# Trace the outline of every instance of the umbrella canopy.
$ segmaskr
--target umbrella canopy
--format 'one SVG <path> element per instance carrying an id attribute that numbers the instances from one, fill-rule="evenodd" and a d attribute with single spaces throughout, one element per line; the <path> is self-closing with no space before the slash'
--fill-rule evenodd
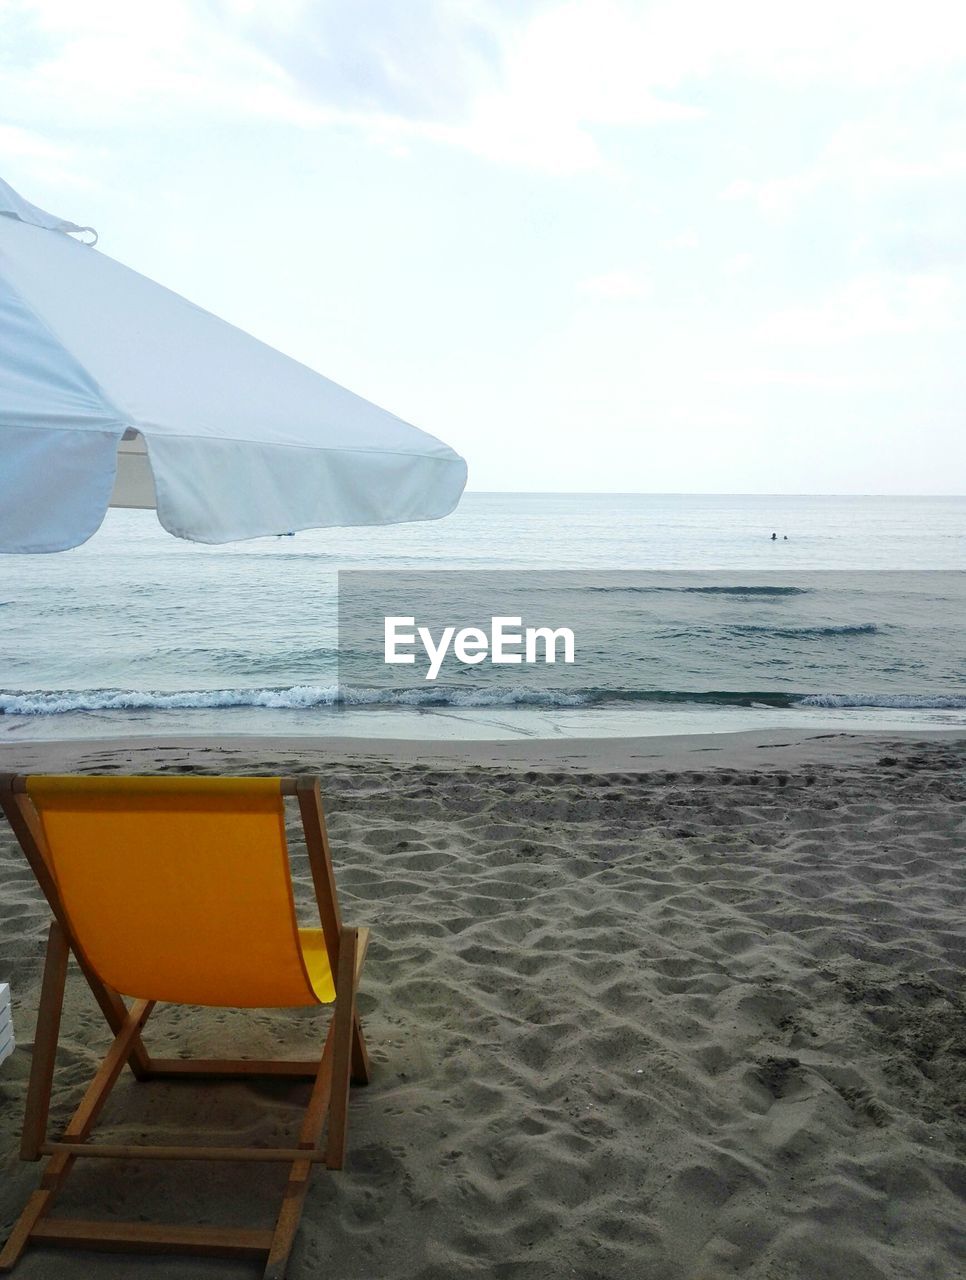
<path id="1" fill-rule="evenodd" d="M 74 238 L 71 233 L 88 230 L 37 209 L 0 180 L 0 552 L 49 552 L 80 545 L 98 529 L 109 505 L 156 508 L 161 525 L 178 537 L 216 543 L 314 527 L 381 524 L 440 518 L 455 508 L 466 482 L 466 463 L 446 445 Z"/>

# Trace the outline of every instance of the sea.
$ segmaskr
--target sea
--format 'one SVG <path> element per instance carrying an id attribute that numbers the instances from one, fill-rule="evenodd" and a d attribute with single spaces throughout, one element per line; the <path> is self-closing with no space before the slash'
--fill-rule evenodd
<path id="1" fill-rule="evenodd" d="M 721 732 L 780 727 L 828 730 L 966 728 L 966 497 L 471 493 L 442 521 L 378 528 L 316 530 L 215 547 L 180 541 L 161 530 L 153 511 L 111 510 L 97 534 L 79 549 L 52 555 L 0 556 L 0 741 L 142 735 L 256 734 L 408 738 L 412 740 L 601 737 Z M 606 633 L 607 679 L 568 680 L 566 688 L 464 680 L 456 687 L 429 687 L 415 675 L 410 687 L 347 683 L 338 677 L 338 573 L 360 571 L 399 576 L 440 572 L 550 574 L 572 597 L 573 616 L 593 616 Z M 662 647 L 670 662 L 641 668 L 642 656 Z M 610 588 L 618 589 L 620 608 L 601 612 Z"/>

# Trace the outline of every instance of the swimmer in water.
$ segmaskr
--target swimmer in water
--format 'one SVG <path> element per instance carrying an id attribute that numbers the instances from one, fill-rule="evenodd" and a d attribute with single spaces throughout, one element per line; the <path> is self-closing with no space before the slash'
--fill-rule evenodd
<path id="1" fill-rule="evenodd" d="M 777 533 L 773 532 L 771 536 L 771 540 L 773 541 L 777 540 Z"/>

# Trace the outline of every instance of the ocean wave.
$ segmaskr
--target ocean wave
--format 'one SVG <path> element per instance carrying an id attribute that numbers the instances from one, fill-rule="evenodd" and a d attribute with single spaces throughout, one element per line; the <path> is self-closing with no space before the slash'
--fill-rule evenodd
<path id="1" fill-rule="evenodd" d="M 772 585 L 724 586 L 697 586 L 681 588 L 685 593 L 696 594 L 751 595 L 774 596 L 789 596 L 807 594 L 812 589 L 793 586 Z"/>
<path id="2" fill-rule="evenodd" d="M 763 707 L 792 709 L 798 707 L 966 710 L 966 694 L 855 694 L 749 690 L 717 690 L 703 691 L 610 689 L 602 688 L 554 689 L 423 686 L 401 690 L 369 687 L 299 685 L 287 687 L 164 692 L 129 690 L 34 691 L 0 693 L 0 714 L 15 716 L 50 716 L 75 713 L 257 709 L 300 710 L 367 706 L 425 708 L 545 707 L 549 708 L 588 707 L 627 703 L 657 706 L 691 704 L 722 707 Z"/>
<path id="3" fill-rule="evenodd" d="M 169 692 L 92 690 L 49 692 L 0 693 L 0 714 L 35 716 L 112 711 L 228 710 L 242 708 L 297 710 L 338 706 L 455 706 L 478 707 L 523 705 L 564 707 L 584 705 L 589 699 L 584 693 L 511 688 L 502 690 L 435 688 L 419 688 L 402 690 L 302 685 L 285 688 L 243 689 Z"/>
<path id="4" fill-rule="evenodd" d="M 848 709 L 867 708 L 943 710 L 966 710 L 966 695 L 952 694 L 946 695 L 938 694 L 859 694 L 817 693 L 803 696 L 797 705 L 812 707 Z"/>
<path id="5" fill-rule="evenodd" d="M 112 711 L 223 709 L 250 707 L 290 709 L 334 704 L 339 701 L 339 690 L 335 685 L 327 687 L 297 686 L 284 689 L 230 689 L 198 691 L 157 692 L 133 690 L 34 691 L 19 693 L 0 693 L 0 713 L 8 715 L 52 715 L 81 712 Z"/>
<path id="6" fill-rule="evenodd" d="M 636 585 L 617 585 L 591 586 L 586 589 L 591 592 L 610 593 L 671 593 L 713 595 L 759 596 L 795 596 L 809 593 L 814 589 L 794 586 L 772 585 L 759 585 L 682 586 Z"/>
<path id="7" fill-rule="evenodd" d="M 746 635 L 763 635 L 783 639 L 816 639 L 877 634 L 880 629 L 875 623 L 837 624 L 810 626 L 773 627 L 755 624 L 733 624 L 722 629 L 728 633 Z"/>

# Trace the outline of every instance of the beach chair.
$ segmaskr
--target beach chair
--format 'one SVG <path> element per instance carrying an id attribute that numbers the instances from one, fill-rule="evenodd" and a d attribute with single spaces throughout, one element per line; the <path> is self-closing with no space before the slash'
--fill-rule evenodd
<path id="1" fill-rule="evenodd" d="M 349 1085 L 369 1082 L 367 1053 L 356 1007 L 356 992 L 369 932 L 342 925 L 317 778 L 92 777 L 0 776 L 0 802 L 52 910 L 20 1154 L 26 1160 L 48 1159 L 39 1187 L 32 1195 L 0 1254 L 0 1272 L 12 1268 L 29 1242 L 78 1248 L 247 1257 L 264 1261 L 266 1278 L 284 1275 L 315 1163 L 341 1169 L 345 1156 Z M 51 1216 L 52 1205 L 77 1159 L 283 1162 L 291 1168 L 274 1229 L 81 1220 Z M 289 1147 L 113 1145 L 88 1141 L 95 1121 L 126 1064 L 137 1080 L 267 1076 L 314 1081 L 298 1137 Z M 308 1061 L 155 1058 L 142 1043 L 141 1031 L 157 1002 L 226 1007 L 335 1006 L 320 1055 Z M 47 1140 L 47 1121 L 68 959 L 72 952 L 114 1034 L 114 1041 L 59 1141 Z M 296 918 L 285 833 L 285 797 L 297 800 L 322 928 L 299 928 Z"/>

